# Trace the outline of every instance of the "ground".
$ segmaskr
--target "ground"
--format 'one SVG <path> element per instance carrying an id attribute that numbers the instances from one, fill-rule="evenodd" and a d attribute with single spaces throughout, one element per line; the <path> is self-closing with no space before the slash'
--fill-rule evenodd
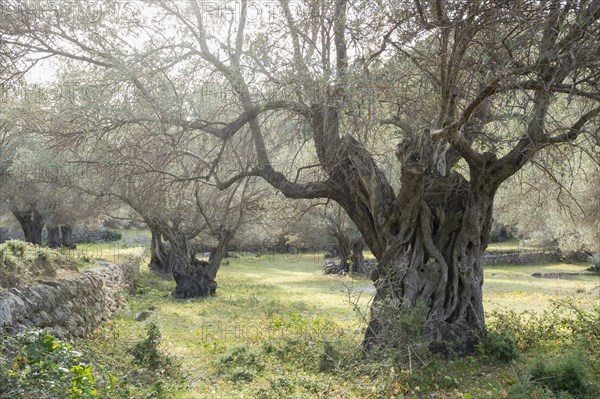
<path id="1" fill-rule="evenodd" d="M 380 398 L 395 397 L 480 398 L 513 397 L 511 391 L 519 382 L 526 366 L 537 353 L 525 353 L 508 366 L 473 358 L 451 360 L 451 367 L 443 360 L 434 358 L 420 359 L 418 347 L 410 360 L 408 356 L 366 363 L 359 349 L 365 326 L 364 318 L 373 291 L 371 282 L 363 277 L 324 276 L 321 272 L 323 261 L 321 254 L 285 255 L 267 253 L 260 256 L 245 254 L 229 259 L 219 272 L 217 297 L 207 299 L 175 300 L 169 296 L 175 285 L 171 280 L 154 276 L 144 265 L 138 280 L 138 293 L 131 301 L 131 311 L 99 329 L 99 334 L 86 342 L 103 350 L 107 358 L 120 358 L 119 349 L 143 338 L 145 323 L 156 322 L 163 336 L 161 348 L 179 363 L 184 377 L 170 385 L 166 398 Z M 586 270 L 586 264 L 555 263 L 523 266 L 489 266 L 485 268 L 484 302 L 492 323 L 496 312 L 508 310 L 542 312 L 555 300 L 568 299 L 584 309 L 591 309 L 598 304 L 600 280 L 597 276 L 579 276 L 557 279 L 541 279 L 530 276 L 535 272 L 580 272 Z M 134 321 L 134 316 L 143 309 L 152 309 L 152 316 L 143 323 Z M 100 246 L 95 248 L 110 262 L 114 253 Z M 125 251 L 136 251 L 130 247 Z"/>
<path id="2" fill-rule="evenodd" d="M 578 398 L 591 398 L 600 393 L 598 327 L 600 323 L 600 277 L 592 275 L 565 276 L 550 279 L 534 278 L 531 273 L 583 272 L 588 265 L 561 263 L 520 266 L 497 265 L 485 267 L 484 299 L 489 325 L 500 332 L 513 332 L 520 352 L 516 360 L 504 364 L 482 355 L 448 360 L 430 356 L 417 338 L 407 341 L 406 346 L 366 358 L 360 349 L 373 288 L 371 282 L 363 277 L 322 275 L 323 254 L 294 255 L 239 253 L 224 263 L 219 273 L 217 296 L 205 299 L 175 300 L 170 295 L 175 285 L 171 279 L 157 276 L 148 269 L 144 260 L 137 281 L 137 294 L 131 298 L 129 311 L 101 325 L 91 337 L 73 343 L 99 374 L 110 373 L 116 377 L 119 394 L 110 397 L 191 399 L 208 398 Z M 581 375 L 586 389 L 585 395 L 559 394 L 533 378 L 536 363 L 563 352 L 576 359 L 577 366 L 570 373 Z M 76 251 L 64 254 L 76 260 L 81 269 L 102 261 L 117 262 L 143 253 L 144 236 L 134 231 L 115 243 L 80 245 Z M 159 351 L 171 357 L 171 362 L 160 363 L 151 373 L 147 364 L 135 364 L 131 348 L 142 341 L 154 322 L 162 336 Z M 579 355 L 577 341 L 571 337 L 573 325 L 580 329 L 579 334 L 589 341 Z M 151 316 L 143 322 L 135 321 L 135 315 L 149 309 Z M 580 370 L 586 356 L 591 358 L 589 367 Z M 575 322 L 562 318 L 564 314 L 576 315 Z"/>

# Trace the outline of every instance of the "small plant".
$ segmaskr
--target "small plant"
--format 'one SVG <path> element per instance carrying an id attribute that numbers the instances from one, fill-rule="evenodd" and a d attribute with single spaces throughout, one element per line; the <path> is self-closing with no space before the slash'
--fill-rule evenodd
<path id="1" fill-rule="evenodd" d="M 563 392 L 559 393 L 558 395 L 552 391 L 535 384 L 528 378 L 524 378 L 513 386 L 508 393 L 510 399 L 533 399 L 531 398 L 540 399 L 575 399 L 570 394 Z"/>
<path id="2" fill-rule="evenodd" d="M 0 355 L 0 398 L 26 398 L 55 397 L 74 399 L 92 399 L 109 398 L 115 387 L 116 379 L 109 374 L 99 379 L 94 374 L 91 366 L 80 362 L 81 355 L 69 345 L 42 331 L 27 331 L 12 337 L 4 338 L 0 343 L 0 353 L 6 354 L 5 360 Z"/>
<path id="3" fill-rule="evenodd" d="M 542 387 L 550 389 L 555 392 L 566 392 L 577 397 L 582 397 L 589 392 L 588 380 L 590 373 L 590 367 L 587 358 L 583 352 L 579 350 L 570 350 L 564 354 L 552 356 L 537 357 L 531 367 L 531 381 Z"/>
<path id="4" fill-rule="evenodd" d="M 513 336 L 516 341 L 517 348 L 522 352 L 543 348 L 550 349 L 567 346 L 572 346 L 575 341 L 580 342 L 590 354 L 597 356 L 600 354 L 600 308 L 597 304 L 595 308 L 589 309 L 582 308 L 575 300 L 571 298 L 553 302 L 550 308 L 541 313 L 537 313 L 529 311 L 517 312 L 513 310 L 508 310 L 503 312 L 493 311 L 487 326 L 492 330 L 502 335 Z"/>
<path id="5" fill-rule="evenodd" d="M 259 355 L 245 345 L 241 346 L 237 346 L 232 348 L 223 356 L 218 360 L 217 364 L 218 370 L 223 371 L 233 367 L 252 367 L 261 370 L 263 367 Z"/>
<path id="6" fill-rule="evenodd" d="M 340 356 L 338 352 L 331 342 L 325 341 L 323 344 L 323 352 L 320 358 L 319 367 L 319 371 L 323 372 L 333 370 L 335 367 Z"/>
<path id="7" fill-rule="evenodd" d="M 18 269 L 19 265 L 14 256 L 14 254 L 6 249 L 0 249 L 0 266 L 3 266 L 2 265 L 7 269 L 12 271 L 16 271 Z"/>
<path id="8" fill-rule="evenodd" d="M 169 366 L 172 362 L 169 357 L 161 353 L 159 348 L 161 340 L 161 334 L 158 325 L 154 322 L 149 322 L 145 328 L 146 334 L 145 338 L 136 343 L 129 351 L 132 355 L 134 359 L 132 363 L 145 366 L 152 370 L 156 370 L 160 368 Z"/>
<path id="9" fill-rule="evenodd" d="M 400 301 L 393 299 L 389 299 L 382 302 L 377 310 L 377 318 L 382 321 L 382 327 L 381 340 L 375 343 L 375 346 L 370 353 L 371 360 L 376 361 L 381 361 L 387 358 L 401 368 L 406 367 L 411 369 L 419 364 L 424 364 L 424 360 L 430 354 L 427 341 L 424 334 L 424 327 L 427 316 L 427 306 L 422 302 L 418 302 L 413 308 L 398 315 L 397 309 L 402 307 Z"/>
<path id="10" fill-rule="evenodd" d="M 25 257 L 27 247 L 27 243 L 23 241 L 15 240 L 10 240 L 6 242 L 6 244 L 7 248 L 11 250 L 12 253 L 22 259 Z"/>
<path id="11" fill-rule="evenodd" d="M 517 357 L 517 351 L 516 340 L 512 335 L 499 333 L 491 330 L 479 344 L 477 349 L 480 355 L 499 363 L 509 363 Z"/>

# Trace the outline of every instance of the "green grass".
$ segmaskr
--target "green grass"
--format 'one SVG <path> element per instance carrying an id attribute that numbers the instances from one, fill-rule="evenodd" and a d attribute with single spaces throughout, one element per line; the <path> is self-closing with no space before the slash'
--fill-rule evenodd
<path id="1" fill-rule="evenodd" d="M 66 274 L 76 273 L 78 266 L 77 262 L 71 258 L 56 250 L 16 240 L 10 240 L 0 244 L 0 289 L 17 287 L 34 283 L 41 279 L 52 279 L 58 276 Z"/>
<path id="2" fill-rule="evenodd" d="M 98 328 L 95 335 L 78 342 L 88 358 L 116 375 L 122 392 L 129 391 L 128 398 L 310 398 L 507 398 L 518 392 L 521 397 L 558 398 L 541 386 L 534 386 L 527 378 L 531 365 L 547 354 L 539 351 L 523 353 L 514 363 L 498 366 L 481 357 L 448 361 L 426 356 L 415 347 L 411 353 L 405 348 L 395 348 L 396 358 L 383 356 L 365 360 L 360 348 L 373 287 L 366 277 L 322 275 L 323 254 L 285 255 L 265 254 L 258 257 L 248 253 L 227 259 L 217 276 L 218 288 L 216 297 L 176 301 L 170 295 L 176 285 L 172 278 L 156 276 L 147 268 L 147 253 L 136 282 L 138 293 L 130 299 L 130 310 Z M 596 275 L 561 276 L 557 278 L 534 278 L 533 273 L 583 273 L 588 266 L 584 264 L 551 263 L 524 266 L 506 265 L 489 265 L 484 268 L 484 305 L 489 315 L 495 311 L 531 311 L 541 315 L 556 300 L 567 300 L 583 309 L 590 309 L 600 304 L 600 277 Z M 97 266 L 99 262 L 123 262 L 143 253 L 149 237 L 148 231 L 122 231 L 123 239 L 112 243 L 79 244 L 75 251 L 61 250 L 63 255 L 76 261 L 80 269 Z M 130 348 L 145 337 L 145 325 L 155 321 L 162 335 L 161 350 L 175 359 L 175 365 L 151 374 L 133 365 Z M 145 322 L 134 321 L 136 312 L 151 308 L 152 316 Z M 515 248 L 515 242 L 492 246 L 492 250 Z M 6 263 L 10 266 L 18 254 L 11 249 Z M 592 361 L 592 374 L 597 377 L 600 364 Z M 544 343 L 560 351 L 564 343 Z M 508 319 L 519 327 L 518 315 Z M 536 335 L 534 329 L 523 333 Z"/>
<path id="3" fill-rule="evenodd" d="M 536 250 L 540 248 L 538 248 L 521 244 L 518 240 L 511 240 L 507 241 L 494 243 L 489 244 L 487 248 L 487 252 L 508 251 L 525 250 Z"/>
<path id="4" fill-rule="evenodd" d="M 584 264 L 549 263 L 551 264 L 543 264 L 519 266 L 511 265 L 489 265 L 484 267 L 484 305 L 487 311 L 504 308 L 510 308 L 516 310 L 532 310 L 539 311 L 545 309 L 551 300 L 571 297 L 575 297 L 580 302 L 587 306 L 599 303 L 599 297 L 600 275 L 565 275 L 553 278 L 537 278 L 532 276 L 533 273 L 584 273 L 590 265 Z"/>
<path id="5" fill-rule="evenodd" d="M 123 239 L 113 242 L 91 243 L 78 243 L 76 249 L 73 250 L 64 248 L 58 249 L 62 254 L 77 261 L 84 258 L 113 263 L 125 262 L 132 258 L 145 253 L 146 247 L 140 243 L 133 242 L 124 235 Z"/>
<path id="6" fill-rule="evenodd" d="M 173 300 L 169 294 L 174 288 L 173 280 L 154 275 L 144 265 L 137 282 L 140 294 L 132 298 L 130 312 L 114 319 L 110 328 L 113 340 L 102 334 L 88 341 L 105 351 L 108 359 L 114 356 L 113 367 L 119 369 L 122 353 L 117 349 L 143 336 L 143 323 L 134 321 L 134 314 L 143 309 L 154 308 L 151 319 L 157 323 L 163 336 L 162 349 L 180 361 L 185 383 L 172 383 L 168 398 L 341 398 L 433 397 L 448 398 L 472 397 L 477 398 L 505 398 L 528 360 L 524 357 L 516 364 L 500 367 L 472 358 L 453 361 L 451 367 L 443 360 L 429 359 L 421 362 L 414 357 L 412 374 L 407 363 L 400 366 L 385 362 L 365 362 L 359 349 L 365 326 L 362 316 L 366 311 L 372 295 L 372 283 L 364 277 L 322 276 L 322 256 L 310 254 L 294 258 L 278 255 L 242 256 L 222 266 L 217 279 L 219 285 L 216 298 Z M 487 266 L 485 270 L 484 299 L 486 310 L 507 309 L 542 311 L 552 300 L 570 297 L 587 308 L 598 301 L 598 276 L 582 276 L 566 279 L 540 279 L 530 276 L 534 272 L 576 272 L 585 270 L 586 265 L 566 264 L 520 266 Z M 324 355 L 334 353 L 328 359 L 331 369 L 322 370 Z M 102 247 L 102 256 L 112 249 Z"/>

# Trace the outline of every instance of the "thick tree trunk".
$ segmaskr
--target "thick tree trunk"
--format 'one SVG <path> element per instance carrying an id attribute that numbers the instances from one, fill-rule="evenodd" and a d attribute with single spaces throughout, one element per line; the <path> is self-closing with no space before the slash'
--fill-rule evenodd
<path id="1" fill-rule="evenodd" d="M 161 233 L 157 230 L 151 227 L 151 241 L 150 250 L 151 256 L 149 266 L 152 270 L 158 273 L 167 274 L 171 274 L 172 270 L 167 263 L 168 249 L 169 244 L 164 242 Z"/>
<path id="2" fill-rule="evenodd" d="M 596 253 L 590 256 L 590 260 L 592 265 L 592 269 L 598 272 L 600 272 L 600 254 Z"/>
<path id="3" fill-rule="evenodd" d="M 350 245 L 348 235 L 343 234 L 336 237 L 338 244 L 338 249 L 340 265 L 341 270 L 347 273 L 349 272 L 349 265 Z"/>
<path id="4" fill-rule="evenodd" d="M 329 217 L 329 223 L 328 230 L 330 235 L 335 239 L 337 244 L 336 246 L 337 254 L 339 258 L 339 266 L 330 272 L 334 273 L 349 273 L 349 264 L 348 262 L 350 254 L 350 240 L 346 229 L 343 223 L 339 221 L 340 216 L 336 217 Z"/>
<path id="5" fill-rule="evenodd" d="M 70 225 L 62 225 L 60 226 L 61 236 L 61 245 L 64 247 L 71 249 L 75 249 L 76 247 L 73 237 L 73 227 Z"/>
<path id="6" fill-rule="evenodd" d="M 26 211 L 16 210 L 12 211 L 15 217 L 21 226 L 25 236 L 25 240 L 33 244 L 40 245 L 42 244 L 42 233 L 45 221 L 44 217 L 41 213 L 34 209 L 35 210 L 24 210 Z"/>
<path id="7" fill-rule="evenodd" d="M 352 268 L 352 273 L 366 274 L 365 261 L 363 252 L 365 245 L 365 241 L 361 238 L 355 240 L 352 244 L 351 262 Z"/>
<path id="8" fill-rule="evenodd" d="M 217 286 L 214 276 L 210 271 L 211 267 L 209 262 L 199 260 L 192 254 L 185 254 L 180 247 L 172 245 L 167 258 L 167 263 L 173 271 L 172 273 L 176 283 L 176 288 L 172 295 L 176 298 L 182 299 L 202 297 L 206 297 L 215 295 Z"/>
<path id="9" fill-rule="evenodd" d="M 397 232 L 398 240 L 390 240 L 379 260 L 378 266 L 373 276 L 377 290 L 371 311 L 371 319 L 365 336 L 364 345 L 367 349 L 380 345 L 394 345 L 394 320 L 405 312 L 415 308 L 418 302 L 425 304 L 427 311 L 423 334 L 432 351 L 450 354 L 465 355 L 472 352 L 485 328 L 482 298 L 483 271 L 482 266 L 482 255 L 488 243 L 492 220 L 492 202 L 494 189 L 475 177 L 470 183 L 456 173 L 445 177 L 426 177 L 423 187 L 427 187 L 417 207 L 413 209 L 412 215 L 399 214 L 403 227 Z M 391 304 L 399 309 L 394 315 L 387 314 Z"/>
<path id="10" fill-rule="evenodd" d="M 475 135 L 463 136 L 470 132 L 480 132 L 482 124 L 489 120 L 479 111 L 461 132 L 451 132 L 449 141 L 440 140 L 439 128 L 445 125 L 441 118 L 434 135 L 427 129 L 419 130 L 405 129 L 405 138 L 397 147 L 396 155 L 400 164 L 400 189 L 396 192 L 371 155 L 360 142 L 350 135 L 340 136 L 340 112 L 335 105 L 319 105 L 311 107 L 310 116 L 317 155 L 328 180 L 328 191 L 323 193 L 317 183 L 306 188 L 280 184 L 276 179 L 268 180 L 291 198 L 310 198 L 321 195 L 339 203 L 355 223 L 378 262 L 377 268 L 371 273 L 377 291 L 371 310 L 371 319 L 365 334 L 364 347 L 368 349 L 378 346 L 398 346 L 403 344 L 396 337 L 399 318 L 415 310 L 424 309 L 423 334 L 433 352 L 469 354 L 485 330 L 482 296 L 483 273 L 482 256 L 488 243 L 491 227 L 493 198 L 499 185 L 522 166 L 541 147 L 529 146 L 529 137 L 522 138 L 518 146 L 501 160 L 490 152 L 480 153 L 469 147 Z M 469 181 L 451 169 L 462 157 L 469 166 Z"/>
<path id="11" fill-rule="evenodd" d="M 59 225 L 48 225 L 46 226 L 47 236 L 47 246 L 53 248 L 57 248 L 61 246 L 60 227 Z"/>
<path id="12" fill-rule="evenodd" d="M 163 269 L 171 272 L 176 282 L 176 286 L 173 297 L 182 299 L 211 296 L 215 294 L 217 286 L 215 280 L 215 273 L 213 274 L 209 263 L 196 259 L 195 254 L 190 245 L 188 239 L 184 233 L 176 227 L 167 227 L 161 230 L 161 235 L 165 237 L 169 243 L 168 252 L 163 263 Z"/>
<path id="13" fill-rule="evenodd" d="M 151 258 L 149 266 L 155 271 L 165 274 L 171 274 L 175 280 L 176 286 L 173 296 L 182 299 L 211 296 L 215 295 L 217 286 L 215 279 L 217 268 L 216 269 L 208 262 L 199 260 L 195 257 L 195 253 L 188 240 L 186 234 L 177 227 L 155 224 L 150 225 L 152 237 L 151 244 Z"/>

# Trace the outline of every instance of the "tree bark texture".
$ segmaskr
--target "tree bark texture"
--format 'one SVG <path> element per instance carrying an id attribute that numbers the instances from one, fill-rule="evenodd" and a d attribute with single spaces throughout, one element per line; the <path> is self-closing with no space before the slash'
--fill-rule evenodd
<path id="1" fill-rule="evenodd" d="M 172 296 L 181 299 L 212 296 L 216 294 L 217 284 L 215 279 L 227 245 L 230 239 L 223 242 L 220 240 L 215 252 L 211 257 L 208 262 L 199 260 L 195 257 L 195 252 L 190 244 L 188 237 L 178 227 L 152 225 L 151 229 L 152 233 L 150 267 L 155 271 L 166 274 L 172 274 L 177 286 Z"/>
<path id="2" fill-rule="evenodd" d="M 61 245 L 64 247 L 71 249 L 75 249 L 76 247 L 73 236 L 73 226 L 65 224 L 60 226 L 61 236 Z"/>
<path id="3" fill-rule="evenodd" d="M 209 267 L 209 274 L 215 277 L 216 276 L 227 251 L 227 248 L 234 236 L 234 232 L 228 229 L 224 228 L 220 228 L 217 235 L 217 246 L 213 248 L 210 252 L 209 261 L 208 259 Z"/>
<path id="4" fill-rule="evenodd" d="M 168 255 L 168 249 L 170 245 L 163 241 L 161 233 L 155 228 L 151 228 L 151 239 L 150 252 L 151 254 L 149 266 L 152 270 L 158 273 L 167 274 L 171 274 L 172 270 L 168 269 L 166 260 Z"/>
<path id="5" fill-rule="evenodd" d="M 71 249 L 75 249 L 76 247 L 73 237 L 73 227 L 69 225 L 46 225 L 47 237 L 47 245 L 52 248 L 65 247 Z"/>
<path id="6" fill-rule="evenodd" d="M 365 241 L 361 238 L 357 238 L 359 239 L 354 240 L 352 244 L 352 250 L 350 258 L 352 267 L 352 272 L 360 274 L 366 274 L 365 261 L 364 257 L 363 252 L 365 245 Z"/>
<path id="7" fill-rule="evenodd" d="M 61 246 L 60 227 L 59 225 L 48 225 L 46 226 L 47 234 L 47 246 L 53 248 L 57 248 Z"/>
<path id="8" fill-rule="evenodd" d="M 25 237 L 25 240 L 33 244 L 40 245 L 42 244 L 42 233 L 45 221 L 45 216 L 35 209 L 20 210 L 12 209 L 13 214 L 21 226 Z"/>
<path id="9" fill-rule="evenodd" d="M 359 142 L 350 136 L 340 137 L 336 125 L 338 116 L 330 107 L 313 111 L 313 122 L 318 156 L 334 188 L 329 196 L 342 206 L 355 223 L 367 244 L 378 260 L 378 265 L 371 275 L 376 288 L 369 324 L 365 334 L 364 345 L 366 349 L 389 344 L 389 330 L 393 328 L 393 317 L 382 312 L 386 303 L 396 304 L 396 317 L 414 308 L 420 301 L 426 305 L 427 311 L 424 333 L 431 349 L 440 352 L 470 353 L 485 330 L 482 296 L 483 273 L 482 256 L 488 243 L 492 220 L 493 198 L 500 179 L 494 179 L 495 157 L 485 154 L 480 162 L 470 168 L 470 182 L 439 161 L 447 156 L 445 151 L 432 143 L 428 131 L 399 144 L 397 154 L 401 169 L 401 188 L 396 193 L 371 156 Z"/>

